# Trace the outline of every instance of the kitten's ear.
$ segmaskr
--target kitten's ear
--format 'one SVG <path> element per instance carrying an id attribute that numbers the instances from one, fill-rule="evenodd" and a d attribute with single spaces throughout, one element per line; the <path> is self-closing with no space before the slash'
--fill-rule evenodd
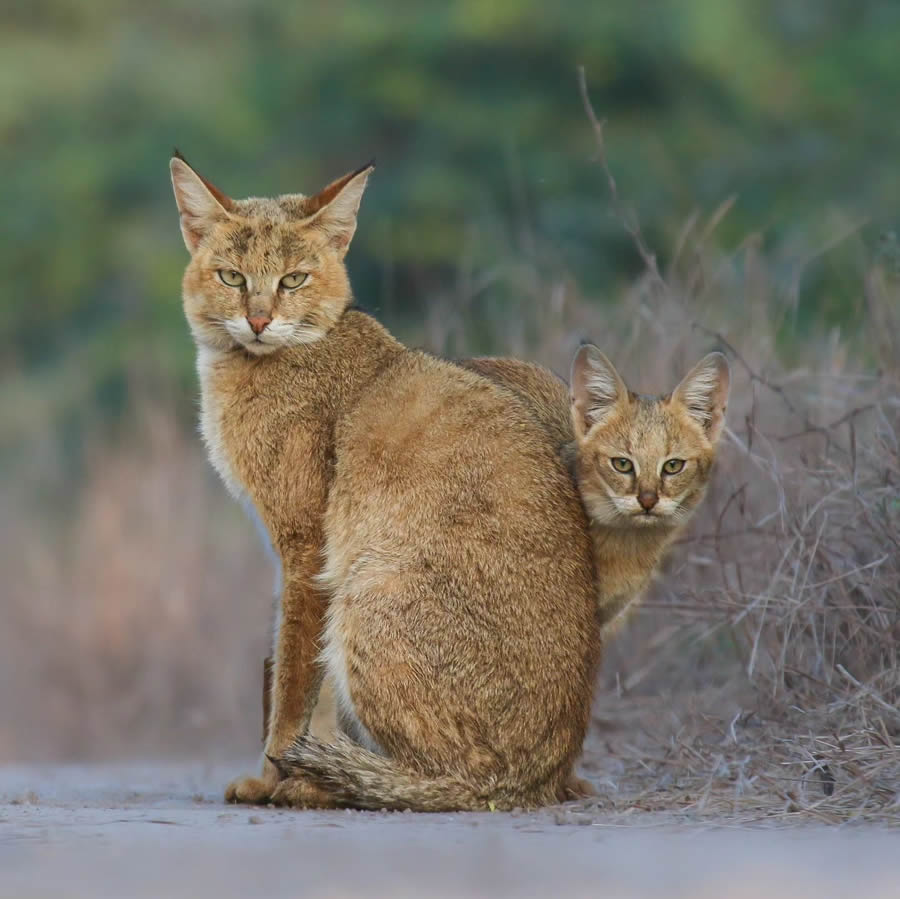
<path id="1" fill-rule="evenodd" d="M 576 436 L 579 440 L 583 439 L 590 428 L 609 414 L 616 405 L 628 401 L 628 389 L 609 359 L 593 345 L 583 345 L 578 351 L 572 363 L 570 383 L 572 421 Z"/>
<path id="2" fill-rule="evenodd" d="M 688 373 L 672 394 L 672 399 L 682 404 L 688 412 L 704 429 L 710 441 L 714 444 L 720 437 L 724 424 L 730 385 L 730 369 L 726 357 L 721 353 L 715 352 L 709 354 Z"/>
<path id="3" fill-rule="evenodd" d="M 369 176 L 375 167 L 373 161 L 361 168 L 334 181 L 316 195 L 307 199 L 306 204 L 307 217 L 305 224 L 314 223 L 325 232 L 330 243 L 343 254 L 346 253 L 356 229 L 358 212 L 362 196 Z"/>
<path id="4" fill-rule="evenodd" d="M 170 162 L 170 169 L 175 197 L 180 216 L 180 223 L 184 241 L 191 255 L 196 251 L 204 236 L 215 221 L 227 216 L 234 206 L 234 202 L 210 182 L 195 172 L 177 150 Z"/>

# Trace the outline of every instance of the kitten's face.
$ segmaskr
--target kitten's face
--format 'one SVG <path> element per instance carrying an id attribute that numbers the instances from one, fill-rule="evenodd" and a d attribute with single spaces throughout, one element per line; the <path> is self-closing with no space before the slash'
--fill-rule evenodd
<path id="1" fill-rule="evenodd" d="M 241 349 L 254 356 L 264 356 L 285 347 L 314 342 L 325 336 L 349 303 L 351 294 L 343 259 L 355 229 L 356 215 L 370 166 L 337 181 L 316 196 L 286 195 L 273 199 L 231 200 L 191 169 L 180 157 L 170 163 L 184 240 L 192 256 L 182 283 L 185 313 L 197 344 L 217 350 Z"/>
<path id="2" fill-rule="evenodd" d="M 659 397 L 639 396 L 629 391 L 607 359 L 594 347 L 582 347 L 572 368 L 573 418 L 577 441 L 577 472 L 579 488 L 592 522 L 618 528 L 672 528 L 684 523 L 703 496 L 710 474 L 723 424 L 729 385 L 728 365 L 722 354 L 709 354 L 670 395 Z"/>

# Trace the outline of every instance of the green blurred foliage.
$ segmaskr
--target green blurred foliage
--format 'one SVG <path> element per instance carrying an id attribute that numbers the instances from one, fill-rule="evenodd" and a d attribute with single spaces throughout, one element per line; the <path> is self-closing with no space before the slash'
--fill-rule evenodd
<path id="1" fill-rule="evenodd" d="M 350 261 L 357 298 L 401 334 L 414 338 L 430 295 L 453 284 L 462 260 L 469 270 L 489 270 L 498 260 L 540 254 L 541 263 L 570 275 L 599 302 L 642 264 L 611 210 L 576 84 L 577 64 L 585 65 L 597 113 L 608 118 L 608 155 L 619 186 L 663 258 L 692 209 L 709 212 L 732 193 L 738 198 L 717 236 L 735 247 L 752 232 L 783 262 L 785 292 L 796 260 L 810 257 L 849 224 L 867 218 L 872 224 L 807 269 L 791 328 L 846 323 L 859 307 L 860 273 L 877 249 L 878 235 L 895 227 L 900 191 L 900 2 L 883 0 L 634 0 L 628 4 L 578 0 L 462 0 L 452 3 L 352 0 L 288 3 L 271 0 L 157 0 L 6 0 L 0 12 L 0 151 L 4 200 L 0 215 L 2 413 L 8 427 L 69 426 L 97 408 L 118 412 L 127 404 L 135 371 L 193 403 L 192 349 L 180 312 L 179 281 L 185 259 L 167 175 L 169 150 L 176 144 L 202 172 L 234 196 L 314 189 L 374 156 L 380 164 L 367 196 Z M 515 286 L 500 277 L 477 300 L 494 321 Z M 488 329 L 469 351 L 489 351 L 494 341 Z"/>

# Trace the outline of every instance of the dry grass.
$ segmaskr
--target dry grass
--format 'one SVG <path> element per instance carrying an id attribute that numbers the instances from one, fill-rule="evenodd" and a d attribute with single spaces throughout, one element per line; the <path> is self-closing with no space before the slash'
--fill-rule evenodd
<path id="1" fill-rule="evenodd" d="M 453 291 L 432 299 L 425 317 L 424 340 L 437 351 L 466 352 L 465 335 L 483 325 L 493 283 L 514 284 L 521 304 L 499 330 L 499 352 L 531 358 L 564 372 L 579 340 L 589 336 L 609 354 L 635 389 L 665 391 L 705 352 L 718 346 L 730 355 L 734 377 L 727 435 L 710 495 L 641 610 L 609 645 L 585 765 L 602 790 L 601 807 L 624 820 L 645 809 L 722 822 L 875 820 L 900 825 L 900 291 L 890 272 L 868 263 L 858 282 L 863 331 L 849 335 L 789 326 L 796 316 L 803 270 L 817 259 L 816 247 L 799 254 L 785 273 L 759 234 L 726 251 L 716 246 L 716 229 L 732 203 L 689 219 L 661 268 L 620 198 L 613 203 L 645 264 L 645 274 L 604 302 L 581 295 L 545 252 L 513 255 L 490 273 L 465 271 Z M 4 504 L 5 625 L 0 642 L 0 758 L 103 757 L 164 752 L 248 752 L 257 745 L 259 662 L 264 651 L 271 575 L 251 531 L 208 472 L 196 437 L 186 436 L 152 403 L 143 407 L 134 441 L 99 448 L 79 489 L 70 524 L 48 531 L 28 500 L 7 486 Z M 853 239 L 856 223 L 838 224 L 834 241 Z"/>
<path id="2" fill-rule="evenodd" d="M 870 378 L 847 370 L 838 347 L 814 375 L 746 359 L 753 353 L 745 338 L 722 338 L 738 362 L 729 433 L 716 484 L 691 533 L 673 555 L 672 563 L 618 652 L 621 704 L 649 702 L 633 695 L 645 681 L 665 684 L 665 704 L 650 700 L 643 717 L 644 740 L 610 741 L 609 756 L 619 758 L 622 794 L 612 805 L 641 808 L 673 807 L 695 814 L 744 820 L 775 816 L 831 821 L 873 819 L 900 824 L 900 492 L 900 406 L 895 369 Z"/>

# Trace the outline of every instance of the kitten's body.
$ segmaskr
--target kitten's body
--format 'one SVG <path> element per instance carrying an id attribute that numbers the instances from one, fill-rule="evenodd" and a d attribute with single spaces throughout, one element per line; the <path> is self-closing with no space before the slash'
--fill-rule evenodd
<path id="1" fill-rule="evenodd" d="M 367 172 L 350 175 L 313 198 L 287 197 L 274 201 L 231 201 L 176 159 L 173 174 L 186 243 L 193 255 L 184 279 L 185 311 L 197 341 L 203 401 L 202 426 L 212 461 L 232 491 L 254 504 L 282 561 L 283 585 L 263 777 L 240 778 L 227 789 L 229 800 L 436 810 L 539 805 L 564 799 L 586 730 L 599 646 L 588 529 L 581 503 L 553 441 L 514 394 L 474 373 L 403 347 L 372 319 L 352 308 L 343 262 Z M 328 746 L 304 735 L 325 666 L 337 688 L 345 737 Z M 292 286 L 308 266 L 310 291 Z"/>

